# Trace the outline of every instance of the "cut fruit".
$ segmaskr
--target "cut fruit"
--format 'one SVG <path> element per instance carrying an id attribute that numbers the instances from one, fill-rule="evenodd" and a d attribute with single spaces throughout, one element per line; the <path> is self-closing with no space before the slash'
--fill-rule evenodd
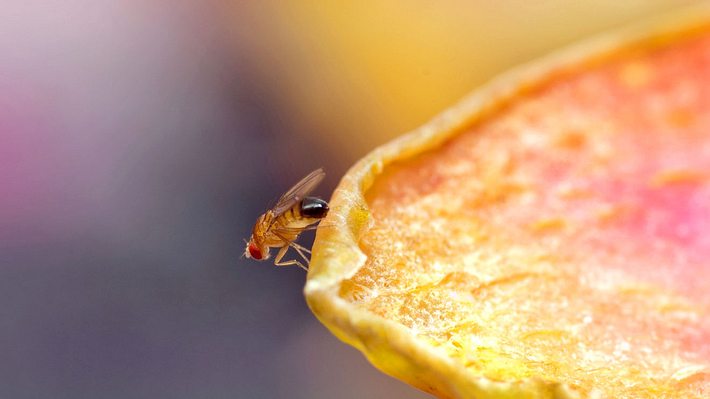
<path id="1" fill-rule="evenodd" d="M 317 235 L 305 294 L 312 311 L 336 336 L 358 348 L 381 370 L 442 398 L 710 398 L 710 11 L 697 9 L 672 23 L 607 37 L 504 76 L 421 129 L 373 152 L 350 170 L 333 195 L 330 214 Z"/>

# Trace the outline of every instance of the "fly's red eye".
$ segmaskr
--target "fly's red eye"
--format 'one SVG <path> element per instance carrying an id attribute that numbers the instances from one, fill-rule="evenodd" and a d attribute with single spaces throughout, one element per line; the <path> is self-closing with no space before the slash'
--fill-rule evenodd
<path id="1" fill-rule="evenodd" d="M 260 250 L 255 244 L 251 243 L 250 243 L 248 247 L 248 250 L 251 258 L 258 260 L 262 260 L 262 254 Z"/>

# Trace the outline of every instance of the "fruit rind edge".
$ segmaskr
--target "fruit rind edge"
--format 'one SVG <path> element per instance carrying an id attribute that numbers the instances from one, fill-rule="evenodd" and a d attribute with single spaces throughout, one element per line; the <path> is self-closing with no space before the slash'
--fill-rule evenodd
<path id="1" fill-rule="evenodd" d="M 374 366 L 385 373 L 441 398 L 549 398 L 559 399 L 600 398 L 598 391 L 584 392 L 554 381 L 544 381 L 534 378 L 516 381 L 494 381 L 483 376 L 473 376 L 426 342 L 412 335 L 403 326 L 361 309 L 339 297 L 340 284 L 359 270 L 366 261 L 366 256 L 359 246 L 359 240 L 371 222 L 364 194 L 387 165 L 413 157 L 436 148 L 465 128 L 480 122 L 512 102 L 549 83 L 570 74 L 623 55 L 632 49 L 651 49 L 710 29 L 710 5 L 704 4 L 689 8 L 611 33 L 604 34 L 511 70 L 478 89 L 425 125 L 374 150 L 354 165 L 343 178 L 332 196 L 329 215 L 322 223 L 329 227 L 318 230 L 314 244 L 310 270 L 304 292 L 308 305 L 313 313 L 336 337 L 360 350 Z"/>

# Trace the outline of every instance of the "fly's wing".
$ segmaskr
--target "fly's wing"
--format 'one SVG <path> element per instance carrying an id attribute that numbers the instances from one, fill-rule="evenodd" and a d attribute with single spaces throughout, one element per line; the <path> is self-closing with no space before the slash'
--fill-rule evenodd
<path id="1" fill-rule="evenodd" d="M 325 176 L 324 169 L 320 168 L 315 170 L 298 182 L 282 196 L 272 210 L 272 211 L 276 217 L 286 211 L 305 197 L 322 181 Z"/>

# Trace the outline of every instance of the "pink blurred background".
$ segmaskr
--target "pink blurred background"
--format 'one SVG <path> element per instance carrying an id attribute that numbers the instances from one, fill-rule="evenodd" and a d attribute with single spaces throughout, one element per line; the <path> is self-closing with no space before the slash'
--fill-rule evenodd
<path id="1" fill-rule="evenodd" d="M 423 398 L 428 396 L 378 372 L 355 350 L 338 341 L 310 314 L 301 294 L 305 276 L 298 268 L 279 268 L 239 258 L 254 219 L 291 184 L 316 167 L 324 166 L 329 174 L 319 193 L 327 198 L 347 168 L 370 149 L 422 123 L 497 73 L 582 37 L 690 3 L 686 1 L 573 2 L 399 1 L 363 2 L 167 0 L 133 1 L 73 0 L 58 2 L 5 0 L 0 15 L 0 351 L 0 398 Z"/>

